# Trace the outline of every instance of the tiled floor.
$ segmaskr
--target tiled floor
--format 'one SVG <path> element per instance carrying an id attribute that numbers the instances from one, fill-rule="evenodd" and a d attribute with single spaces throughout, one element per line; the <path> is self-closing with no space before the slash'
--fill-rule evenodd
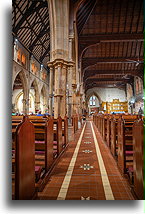
<path id="1" fill-rule="evenodd" d="M 43 191 L 38 194 L 38 198 L 41 200 L 135 200 L 131 193 L 129 185 L 125 178 L 121 175 L 117 167 L 117 165 L 108 148 L 104 143 L 97 129 L 94 125 L 92 121 L 86 121 L 86 122 L 81 129 L 79 129 L 75 135 L 75 141 L 71 142 L 67 150 L 63 155 L 53 171 L 53 173 L 48 183 L 45 187 Z"/>

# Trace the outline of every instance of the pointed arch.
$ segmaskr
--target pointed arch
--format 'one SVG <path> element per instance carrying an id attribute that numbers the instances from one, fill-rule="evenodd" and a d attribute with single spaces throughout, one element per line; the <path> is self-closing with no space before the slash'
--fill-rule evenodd
<path id="1" fill-rule="evenodd" d="M 42 113 L 45 113 L 48 108 L 47 101 L 47 94 L 45 85 L 43 83 L 42 89 L 41 87 L 40 98 L 40 106 Z"/>
<path id="2" fill-rule="evenodd" d="M 99 102 L 100 105 L 102 102 L 101 98 L 100 97 L 95 91 L 91 91 L 87 96 L 86 94 L 86 102 L 87 104 L 92 96 L 96 96 L 98 98 Z"/>
<path id="3" fill-rule="evenodd" d="M 19 81 L 19 83 L 21 82 L 19 89 L 23 90 L 22 91 L 22 94 L 20 95 L 23 95 L 23 112 L 20 113 L 26 114 L 28 111 L 28 104 L 27 106 L 28 102 L 28 91 L 29 91 L 28 87 L 28 83 L 25 72 L 22 70 L 20 70 L 16 75 L 14 79 L 12 87 L 13 91 L 12 95 L 14 95 L 15 86 L 17 89 L 16 85 L 16 81 L 20 80 Z M 14 101 L 15 103 L 15 100 Z"/>
<path id="4" fill-rule="evenodd" d="M 33 78 L 35 79 L 31 82 L 30 86 L 30 90 L 29 95 L 30 93 L 34 88 L 35 105 L 35 112 L 36 112 L 40 110 L 40 96 L 38 84 L 36 78 Z"/>

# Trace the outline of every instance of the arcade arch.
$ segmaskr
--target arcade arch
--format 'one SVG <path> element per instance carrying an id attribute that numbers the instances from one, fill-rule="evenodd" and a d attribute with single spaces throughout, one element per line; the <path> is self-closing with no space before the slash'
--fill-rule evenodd
<path id="1" fill-rule="evenodd" d="M 20 71 L 16 76 L 12 87 L 12 112 L 18 113 L 23 114 L 21 113 L 26 114 L 28 111 L 27 105 L 28 101 L 28 87 L 27 80 L 24 73 L 22 72 L 24 71 Z"/>
<path id="2" fill-rule="evenodd" d="M 31 113 L 37 113 L 40 109 L 40 98 L 38 86 L 36 79 L 34 79 L 30 86 L 29 95 L 29 100 L 30 102 L 31 97 L 31 93 L 33 95 L 34 99 L 31 101 L 34 103 L 29 102 L 29 109 L 30 109 L 30 105 L 34 106 L 34 109 L 33 107 L 34 112 Z"/>

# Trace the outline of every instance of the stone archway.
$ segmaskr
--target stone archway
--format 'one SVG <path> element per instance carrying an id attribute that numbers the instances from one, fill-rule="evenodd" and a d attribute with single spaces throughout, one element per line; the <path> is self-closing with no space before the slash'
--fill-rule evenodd
<path id="1" fill-rule="evenodd" d="M 16 76 L 13 83 L 12 90 L 13 88 L 12 93 L 12 103 L 13 107 L 12 111 L 19 111 L 19 109 L 16 109 L 17 104 L 15 103 L 17 99 L 14 99 L 17 97 L 18 99 L 19 95 L 22 96 L 22 107 L 20 112 L 19 113 L 27 114 L 28 112 L 28 94 L 29 88 L 28 90 L 28 85 L 25 73 L 21 70 Z"/>
<path id="2" fill-rule="evenodd" d="M 45 85 L 43 85 L 40 93 L 40 108 L 42 113 L 46 113 L 47 110 L 48 112 L 47 98 L 46 90 Z"/>
<path id="3" fill-rule="evenodd" d="M 36 79 L 34 79 L 30 85 L 29 96 L 30 98 L 30 93 L 32 93 L 34 97 L 35 102 L 34 100 L 35 104 L 34 102 L 35 108 L 35 112 L 32 113 L 37 113 L 40 109 L 40 96 L 39 91 L 38 84 Z"/>
<path id="4" fill-rule="evenodd" d="M 89 114 L 90 112 L 89 105 L 89 101 L 92 96 L 95 96 L 97 99 L 99 103 L 99 105 L 98 109 L 101 107 L 102 101 L 100 97 L 95 91 L 91 91 L 90 93 L 86 95 L 86 110 Z"/>
<path id="5" fill-rule="evenodd" d="M 100 97 L 96 92 L 92 91 L 91 93 L 86 96 L 86 102 L 87 104 L 91 96 L 93 96 L 93 95 L 97 97 L 99 101 L 99 105 L 100 103 L 101 105 L 102 101 Z"/>

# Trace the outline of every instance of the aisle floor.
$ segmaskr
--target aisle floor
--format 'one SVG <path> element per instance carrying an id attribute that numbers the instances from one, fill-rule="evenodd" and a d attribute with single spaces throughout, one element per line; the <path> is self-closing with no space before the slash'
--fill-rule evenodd
<path id="1" fill-rule="evenodd" d="M 41 200 L 134 200 L 131 190 L 127 181 L 126 178 L 121 175 L 119 171 L 115 160 L 112 156 L 109 149 L 103 141 L 101 136 L 97 129 L 94 125 L 92 121 L 86 121 L 81 129 L 79 129 L 75 135 L 75 140 L 69 144 L 69 146 L 60 159 L 60 160 L 53 170 L 51 177 L 48 183 L 42 192 L 38 193 L 38 198 Z"/>

